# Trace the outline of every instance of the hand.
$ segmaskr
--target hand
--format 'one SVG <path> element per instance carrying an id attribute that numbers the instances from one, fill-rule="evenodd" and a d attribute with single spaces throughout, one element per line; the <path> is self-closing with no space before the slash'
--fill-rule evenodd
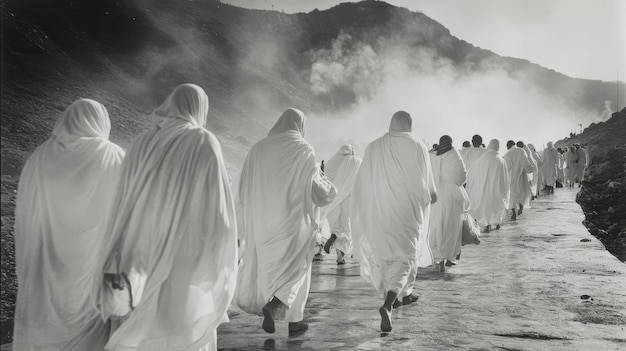
<path id="1" fill-rule="evenodd" d="M 119 274 L 104 273 L 104 281 L 105 283 L 109 282 L 110 283 L 112 288 L 115 289 L 120 290 L 124 290 L 126 287 L 126 283 L 122 276 Z"/>
<path id="2" fill-rule="evenodd" d="M 431 204 L 433 204 L 437 202 L 438 198 L 437 193 L 431 193 Z"/>

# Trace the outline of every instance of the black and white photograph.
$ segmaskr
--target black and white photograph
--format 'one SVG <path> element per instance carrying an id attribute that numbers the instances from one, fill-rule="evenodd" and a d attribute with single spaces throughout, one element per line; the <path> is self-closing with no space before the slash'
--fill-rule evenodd
<path id="1" fill-rule="evenodd" d="M 626 0 L 2 0 L 0 41 L 1 213 L 0 351 L 507 350 L 626 350 Z"/>

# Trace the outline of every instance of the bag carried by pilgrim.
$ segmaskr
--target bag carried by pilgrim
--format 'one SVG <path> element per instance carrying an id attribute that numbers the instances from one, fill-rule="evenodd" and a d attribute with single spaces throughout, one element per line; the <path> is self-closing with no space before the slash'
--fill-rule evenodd
<path id="1" fill-rule="evenodd" d="M 465 212 L 462 216 L 463 225 L 462 226 L 462 245 L 474 244 L 476 245 L 480 244 L 480 225 L 469 213 Z"/>

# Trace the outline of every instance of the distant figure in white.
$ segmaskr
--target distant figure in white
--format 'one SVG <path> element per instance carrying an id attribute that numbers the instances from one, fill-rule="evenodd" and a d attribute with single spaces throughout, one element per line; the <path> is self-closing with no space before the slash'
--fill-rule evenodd
<path id="1" fill-rule="evenodd" d="M 467 171 L 471 169 L 475 161 L 477 160 L 485 153 L 486 149 L 482 147 L 483 140 L 480 135 L 474 135 L 472 138 L 472 147 L 463 147 L 459 152 L 462 158 Z"/>
<path id="2" fill-rule="evenodd" d="M 236 301 L 240 308 L 249 313 L 264 316 L 262 327 L 268 333 L 276 332 L 274 320 L 285 314 L 290 334 L 306 331 L 308 326 L 303 320 L 303 314 L 310 287 L 312 259 L 316 238 L 314 233 L 316 213 L 316 208 L 329 204 L 337 194 L 335 187 L 323 175 L 320 169 L 316 166 L 314 148 L 304 139 L 305 117 L 301 111 L 291 108 L 284 112 L 265 138 L 256 143 L 250 150 L 241 170 L 238 192 L 238 205 L 241 211 L 240 234 L 243 250 L 237 285 Z"/>
<path id="3" fill-rule="evenodd" d="M 530 155 L 537 166 L 536 171 L 533 175 L 533 179 L 531 182 L 531 186 L 533 193 L 533 195 L 536 199 L 539 195 L 540 191 L 543 187 L 545 183 L 543 172 L 543 161 L 541 156 L 536 150 L 533 144 L 528 144 L 527 147 Z"/>
<path id="4" fill-rule="evenodd" d="M 429 243 L 433 256 L 433 263 L 438 265 L 441 272 L 445 271 L 445 264 L 451 265 L 460 256 L 462 240 L 462 214 L 469 210 L 470 204 L 469 198 L 463 185 L 466 181 L 467 173 L 462 159 L 458 151 L 452 147 L 452 138 L 444 134 L 440 139 L 436 154 L 431 154 L 430 159 L 434 178 L 438 193 L 438 202 L 433 205 L 430 214 Z"/>
<path id="5" fill-rule="evenodd" d="M 566 165 L 565 172 L 566 183 L 571 187 L 574 187 L 576 181 L 576 177 L 578 158 L 574 145 L 573 145 L 566 149 L 565 155 L 565 161 Z"/>
<path id="6" fill-rule="evenodd" d="M 338 265 L 345 264 L 344 254 L 352 254 L 352 240 L 350 214 L 350 196 L 352 192 L 357 172 L 362 160 L 354 155 L 354 148 L 349 144 L 344 144 L 339 150 L 326 164 L 325 169 L 325 173 L 329 180 L 334 184 L 337 189 L 338 193 L 335 199 L 328 205 L 321 209 L 320 218 L 321 224 L 326 219 L 328 219 L 331 235 L 323 247 L 327 254 L 332 247 L 336 248 L 337 255 L 336 261 Z"/>
<path id="7" fill-rule="evenodd" d="M 512 212 L 511 219 L 516 221 L 517 215 L 522 214 L 524 206 L 529 207 L 532 194 L 528 178 L 528 174 L 532 172 L 534 168 L 526 152 L 521 148 L 516 146 L 514 141 L 510 140 L 507 143 L 508 150 L 503 157 L 506 163 L 508 172 L 510 179 L 509 183 L 510 187 L 508 204 Z"/>
<path id="8" fill-rule="evenodd" d="M 574 144 L 573 148 L 574 154 L 574 162 L 573 166 L 575 177 L 575 181 L 579 183 L 580 188 L 584 179 L 584 173 L 586 169 L 588 161 L 588 156 L 586 150 L 582 148 L 579 144 Z"/>
<path id="9" fill-rule="evenodd" d="M 497 139 L 492 139 L 489 143 L 483 155 L 475 161 L 473 165 L 467 172 L 467 184 L 466 188 L 471 204 L 470 213 L 481 225 L 484 229 L 484 232 L 490 232 L 492 226 L 499 230 L 503 214 L 507 208 L 508 195 L 509 189 L 509 177 L 505 161 L 498 153 L 499 147 L 499 143 Z"/>
<path id="10" fill-rule="evenodd" d="M 559 148 L 557 148 L 558 154 L 558 164 L 557 175 L 557 179 L 561 184 L 562 187 L 565 187 L 566 182 L 565 171 L 566 164 L 565 163 L 565 158 L 563 149 Z"/>
<path id="11" fill-rule="evenodd" d="M 90 300 L 90 283 L 94 280 L 95 253 L 99 250 L 103 239 L 102 222 L 110 206 L 120 173 L 124 152 L 120 147 L 108 140 L 111 127 L 108 113 L 104 106 L 94 100 L 82 99 L 70 105 L 56 123 L 50 138 L 35 150 L 26 163 L 22 171 L 18 188 L 15 215 L 15 249 L 18 290 L 14 325 L 13 350 L 102 350 L 109 336 L 109 324 L 104 322 Z"/>
<path id="12" fill-rule="evenodd" d="M 548 142 L 546 149 L 544 149 L 542 156 L 542 168 L 543 178 L 546 189 L 549 193 L 554 193 L 555 188 L 558 175 L 560 159 L 559 158 L 560 155 L 556 148 L 554 147 L 552 142 Z"/>
<path id="13" fill-rule="evenodd" d="M 431 257 L 427 245 L 423 245 L 426 234 L 430 204 L 438 200 L 434 183 L 426 146 L 412 136 L 412 118 L 407 112 L 399 111 L 393 115 L 388 132 L 368 145 L 359 169 L 352 194 L 352 218 L 355 256 L 361 265 L 361 276 L 372 284 L 384 299 L 384 304 L 379 310 L 381 317 L 381 330 L 387 332 L 392 330 L 391 315 L 394 308 L 417 301 L 418 296 L 413 290 L 418 266 L 425 266 L 430 264 Z M 421 264 L 421 257 L 427 263 Z"/>
<path id="14" fill-rule="evenodd" d="M 124 162 L 120 183 L 115 195 L 114 206 L 105 231 L 109 241 L 103 246 L 99 269 L 119 286 L 129 283 L 131 311 L 118 329 L 111 336 L 105 350 L 141 350 L 145 351 L 176 350 L 216 350 L 216 328 L 228 319 L 226 312 L 234 294 L 237 269 L 237 233 L 234 206 L 220 144 L 214 135 L 204 128 L 209 108 L 209 100 L 202 88 L 192 84 L 184 84 L 175 88 L 169 97 L 152 114 L 152 127 L 135 139 Z M 95 286 L 96 303 L 103 303 L 103 286 L 101 282 Z M 112 311 L 102 309 L 103 318 L 107 318 Z"/>

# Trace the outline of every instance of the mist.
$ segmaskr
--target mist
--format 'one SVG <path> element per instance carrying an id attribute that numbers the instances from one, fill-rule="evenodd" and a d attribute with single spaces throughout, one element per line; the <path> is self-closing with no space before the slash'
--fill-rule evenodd
<path id="1" fill-rule="evenodd" d="M 578 123 L 586 126 L 590 123 L 605 120 L 610 117 L 610 102 L 607 101 L 605 111 L 601 113 L 578 108 L 574 101 L 564 101 L 556 95 L 551 95 L 528 86 L 524 81 L 524 74 L 514 78 L 495 64 L 484 62 L 478 71 L 457 66 L 426 48 L 408 49 L 393 43 L 381 45 L 382 50 L 376 51 L 368 45 L 349 43 L 354 40 L 347 34 L 337 36 L 330 49 L 311 55 L 319 59 L 312 63 L 310 81 L 313 91 L 318 93 L 331 91 L 341 84 L 353 84 L 358 97 L 351 107 L 340 114 L 326 113 L 310 116 L 307 127 L 307 138 L 315 148 L 319 159 L 331 157 L 341 144 L 351 141 L 361 154 L 367 144 L 387 132 L 391 117 L 397 110 L 406 110 L 413 118 L 413 135 L 430 146 L 446 134 L 451 136 L 455 147 L 460 148 L 463 141 L 470 140 L 474 134 L 481 134 L 486 145 L 491 138 L 499 139 L 502 146 L 510 139 L 534 144 L 540 150 L 550 141 L 555 141 L 569 135 L 570 131 L 579 131 Z"/>

